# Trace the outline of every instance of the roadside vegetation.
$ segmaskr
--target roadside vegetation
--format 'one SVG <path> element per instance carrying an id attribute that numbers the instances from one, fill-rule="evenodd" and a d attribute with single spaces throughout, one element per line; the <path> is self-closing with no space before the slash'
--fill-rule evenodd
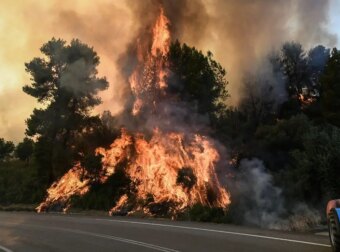
<path id="1" fill-rule="evenodd" d="M 273 179 L 273 184 L 282 190 L 281 196 L 285 199 L 284 205 L 289 209 L 297 202 L 302 202 L 312 208 L 323 211 L 326 201 L 340 196 L 340 168 L 340 51 L 336 49 L 328 49 L 321 45 L 305 51 L 299 43 L 289 42 L 282 45 L 281 49 L 268 57 L 270 74 L 258 72 L 254 68 L 254 74 L 244 78 L 245 88 L 239 107 L 226 106 L 229 95 L 227 91 L 227 72 L 214 60 L 211 53 L 205 54 L 196 49 L 177 41 L 171 45 L 169 54 L 170 68 L 176 79 L 169 79 L 169 91 L 177 95 L 177 99 L 196 105 L 198 112 L 209 117 L 210 134 L 229 150 L 233 159 L 235 172 L 243 173 L 240 167 L 241 161 L 245 159 L 257 158 L 263 161 L 266 171 Z M 44 198 L 46 188 L 77 162 L 81 162 L 92 176 L 98 176 L 101 157 L 94 155 L 94 149 L 100 146 L 107 147 L 119 134 L 120 126 L 115 118 L 108 111 L 100 115 L 93 115 L 92 109 L 101 103 L 98 92 L 106 89 L 108 84 L 105 78 L 97 77 L 97 69 L 99 58 L 94 49 L 78 40 L 72 40 L 70 44 L 60 39 L 53 39 L 42 46 L 41 51 L 45 57 L 34 59 L 26 64 L 26 69 L 32 78 L 32 84 L 23 87 L 23 91 L 42 104 L 44 108 L 35 109 L 26 122 L 27 126 L 25 139 L 15 146 L 12 142 L 0 138 L 0 204 L 5 207 L 15 204 L 37 204 Z M 72 200 L 74 208 L 90 210 L 108 210 L 112 208 L 114 201 L 129 190 L 129 180 L 123 170 L 113 175 L 105 184 L 94 184 L 90 192 L 81 198 L 75 196 Z M 247 209 L 243 201 L 236 198 L 228 210 L 195 205 L 177 217 L 198 221 L 242 223 L 242 217 Z M 176 181 L 189 190 L 195 183 L 196 179 L 189 168 L 183 167 Z M 248 204 L 252 204 L 252 195 L 243 196 L 248 200 Z M 181 86 L 171 84 L 182 80 Z"/>

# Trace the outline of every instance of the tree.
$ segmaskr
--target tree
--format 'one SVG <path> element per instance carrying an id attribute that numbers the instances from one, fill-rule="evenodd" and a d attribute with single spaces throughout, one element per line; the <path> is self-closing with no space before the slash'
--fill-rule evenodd
<path id="1" fill-rule="evenodd" d="M 0 138 L 0 161 L 2 161 L 6 159 L 7 158 L 9 158 L 13 151 L 14 151 L 15 147 L 12 141 L 6 141 L 2 138 Z"/>
<path id="2" fill-rule="evenodd" d="M 275 110 L 275 100 L 274 87 L 267 80 L 263 80 L 252 76 L 244 82 L 245 94 L 241 103 L 239 107 L 241 112 L 245 115 L 249 127 L 255 129 L 261 123 L 268 122 L 272 121 L 276 111 Z"/>
<path id="3" fill-rule="evenodd" d="M 226 106 L 225 103 L 229 95 L 226 88 L 227 86 L 227 82 L 225 78 L 226 72 L 219 63 L 213 60 L 213 55 L 210 51 L 206 56 L 204 54 L 193 47 L 190 47 L 185 44 L 181 44 L 177 41 L 171 44 L 170 49 L 168 54 L 170 74 L 168 80 L 168 91 L 178 97 L 179 100 L 189 102 L 196 105 L 198 112 L 202 114 L 208 114 L 213 123 L 219 113 L 223 112 Z"/>
<path id="4" fill-rule="evenodd" d="M 326 121 L 340 128 L 340 51 L 334 48 L 328 61 L 325 68 L 324 73 L 321 78 L 321 89 L 322 87 L 321 100 L 322 114 Z"/>
<path id="5" fill-rule="evenodd" d="M 33 113 L 26 122 L 27 125 L 26 134 L 31 137 L 37 137 L 37 152 L 40 156 L 36 161 L 41 161 L 40 165 L 43 169 L 48 169 L 48 175 L 50 183 L 63 173 L 71 164 L 77 151 L 75 147 L 75 140 L 82 131 L 94 118 L 89 114 L 93 107 L 101 103 L 100 99 L 97 95 L 98 91 L 104 90 L 108 87 L 108 83 L 105 78 L 97 78 L 97 67 L 100 61 L 98 55 L 92 48 L 76 39 L 71 41 L 68 46 L 64 40 L 53 38 L 41 47 L 41 51 L 45 57 L 36 58 L 25 64 L 26 70 L 31 76 L 32 83 L 23 87 L 23 91 L 37 99 L 43 108 L 34 109 Z"/>
<path id="6" fill-rule="evenodd" d="M 311 77 L 311 81 L 313 81 L 315 86 L 319 84 L 319 79 L 323 72 L 327 62 L 330 56 L 330 49 L 323 46 L 323 45 L 319 45 L 309 50 L 307 58 L 307 62 L 309 75 Z"/>
<path id="7" fill-rule="evenodd" d="M 299 200 L 304 199 L 315 204 L 319 203 L 321 199 L 327 200 L 339 197 L 340 191 L 340 187 L 338 181 L 340 174 L 339 164 L 340 162 L 340 129 L 331 125 L 324 125 L 321 127 L 313 127 L 302 135 L 302 139 L 303 148 L 299 150 L 295 150 L 292 154 L 293 159 L 292 166 L 288 174 L 289 176 L 285 181 L 296 181 L 290 187 L 291 197 L 299 197 Z"/>
<path id="8" fill-rule="evenodd" d="M 15 150 L 15 154 L 20 160 L 25 161 L 28 165 L 34 150 L 34 141 L 26 137 L 23 140 L 23 142 L 20 142 L 17 146 Z"/>
<path id="9" fill-rule="evenodd" d="M 282 45 L 280 62 L 284 73 L 287 78 L 287 89 L 290 96 L 300 94 L 303 86 L 308 84 L 307 75 L 307 63 L 305 53 L 303 49 L 301 44 L 293 42 L 288 42 Z"/>

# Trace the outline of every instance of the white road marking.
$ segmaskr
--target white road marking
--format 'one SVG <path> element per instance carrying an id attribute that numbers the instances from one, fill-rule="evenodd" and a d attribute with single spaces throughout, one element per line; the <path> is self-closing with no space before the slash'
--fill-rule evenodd
<path id="1" fill-rule="evenodd" d="M 270 236 L 258 235 L 246 233 L 235 232 L 220 230 L 209 229 L 203 228 L 198 228 L 185 226 L 181 226 L 166 224 L 151 223 L 147 222 L 127 221 L 118 220 L 102 219 L 95 219 L 101 221 L 106 221 L 124 223 L 132 224 L 145 225 L 155 226 L 166 227 L 192 230 L 210 232 L 220 233 L 232 235 L 243 236 L 257 238 L 272 240 L 282 241 L 287 242 L 303 244 L 310 245 L 326 247 L 331 247 L 331 245 L 319 243 L 310 242 L 291 239 L 288 239 Z"/>
<path id="2" fill-rule="evenodd" d="M 0 251 L 3 250 L 1 251 L 7 252 L 11 252 L 13 251 L 9 249 L 0 245 Z"/>
<path id="3" fill-rule="evenodd" d="M 140 246 L 163 252 L 180 252 L 180 251 L 169 248 L 163 247 L 156 245 L 148 243 L 146 243 L 134 240 L 113 236 L 102 234 L 95 233 L 78 230 L 63 228 L 53 227 L 49 227 L 37 225 L 25 224 L 21 224 L 24 226 L 36 227 L 40 228 L 44 228 L 68 232 L 85 235 L 113 240 L 138 246 Z M 5 251 L 8 252 L 13 252 L 11 251 Z"/>
<path id="4" fill-rule="evenodd" d="M 132 244 L 134 245 L 146 247 L 152 249 L 159 251 L 166 252 L 180 252 L 180 251 L 164 247 L 158 246 L 153 244 L 136 241 L 134 240 L 117 237 L 114 236 L 104 235 L 94 233 L 82 232 L 81 230 L 80 234 L 85 234 L 97 237 L 109 239 L 121 242 Z"/>

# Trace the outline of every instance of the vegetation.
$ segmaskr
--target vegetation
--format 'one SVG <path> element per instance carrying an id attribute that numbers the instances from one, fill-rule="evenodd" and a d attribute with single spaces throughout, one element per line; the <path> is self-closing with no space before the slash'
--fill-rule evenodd
<path id="1" fill-rule="evenodd" d="M 275 185 L 281 188 L 288 205 L 298 201 L 323 209 L 327 200 L 334 197 L 339 197 L 340 191 L 339 176 L 340 148 L 340 52 L 336 49 L 330 50 L 320 45 L 306 52 L 299 43 L 291 42 L 284 44 L 281 49 L 270 57 L 270 78 L 259 73 L 245 79 L 245 89 L 239 107 L 226 107 L 226 100 L 229 96 L 227 89 L 226 72 L 210 53 L 206 55 L 196 49 L 176 41 L 172 44 L 168 55 L 170 72 L 168 79 L 168 91 L 175 100 L 185 103 L 191 110 L 209 118 L 210 134 L 227 147 L 235 161 L 235 172 L 239 171 L 241 160 L 255 157 L 262 160 Z M 94 178 L 98 178 L 102 156 L 94 154 L 94 149 L 99 146 L 107 147 L 118 135 L 118 127 L 116 119 L 108 112 L 95 116 L 90 111 L 101 102 L 96 94 L 108 86 L 106 79 L 97 77 L 97 67 L 100 59 L 92 48 L 76 39 L 69 44 L 62 40 L 53 39 L 41 47 L 44 57 L 34 59 L 26 64 L 26 70 L 31 74 L 32 83 L 23 88 L 24 92 L 36 98 L 44 106 L 34 110 L 27 122 L 27 137 L 15 148 L 13 143 L 0 138 L 0 204 L 21 203 L 37 203 L 43 198 L 46 187 L 65 172 L 72 164 L 79 161 Z M 123 194 L 131 192 L 131 182 L 122 167 L 103 185 L 96 179 L 89 193 L 82 197 L 73 197 L 72 202 L 74 207 L 85 209 L 100 209 L 109 210 Z M 196 205 L 183 214 L 192 220 L 224 222 L 230 222 L 233 217 L 237 223 L 241 218 L 238 213 L 242 210 L 241 202 L 235 201 L 227 213 L 222 209 Z M 190 167 L 184 167 L 177 173 L 177 183 L 188 191 L 195 185 L 197 179 Z M 172 206 L 168 206 L 152 205 L 150 212 L 158 213 Z"/>
<path id="2" fill-rule="evenodd" d="M 322 111 L 322 115 L 328 123 L 332 124 L 340 128 L 340 102 L 339 98 L 340 92 L 340 53 L 337 49 L 333 49 L 329 61 L 328 61 L 321 79 L 322 91 L 321 103 Z"/>
<path id="3" fill-rule="evenodd" d="M 34 151 L 34 142 L 33 140 L 26 137 L 25 137 L 23 141 L 18 144 L 15 150 L 15 154 L 20 160 L 25 161 L 28 165 Z"/>
<path id="4" fill-rule="evenodd" d="M 212 122 L 216 121 L 216 116 L 223 111 L 225 105 L 225 101 L 229 96 L 227 89 L 226 72 L 224 68 L 219 63 L 214 60 L 211 52 L 205 55 L 193 47 L 190 47 L 185 44 L 181 44 L 177 40 L 175 43 L 171 44 L 168 56 L 170 64 L 169 68 L 173 74 L 168 77 L 168 91 L 176 96 L 178 100 L 187 102 L 194 106 L 199 114 L 208 114 Z"/>
<path id="5" fill-rule="evenodd" d="M 212 222 L 218 222 L 216 223 L 226 222 L 226 215 L 223 209 L 221 208 L 212 208 L 208 206 L 204 206 L 200 204 L 196 204 L 188 210 L 189 218 L 189 219 L 193 221 Z"/>
<path id="6" fill-rule="evenodd" d="M 5 162 L 0 163 L 0 205 L 6 206 L 16 204 L 36 204 L 42 201 L 45 195 L 46 186 L 44 186 L 39 182 L 41 181 L 38 174 L 37 164 L 34 161 L 27 165 L 26 161 L 16 160 Z"/>
<path id="7" fill-rule="evenodd" d="M 72 207 L 76 209 L 89 210 L 102 210 L 109 211 L 114 205 L 117 200 L 125 193 L 129 190 L 130 180 L 126 175 L 123 169 L 117 169 L 119 170 L 112 175 L 104 184 L 97 182 L 93 184 L 89 193 L 82 197 L 76 196 L 71 199 Z"/>
<path id="8" fill-rule="evenodd" d="M 44 108 L 34 109 L 33 113 L 26 122 L 27 124 L 26 134 L 31 137 L 37 137 L 36 161 L 40 168 L 40 172 L 47 178 L 47 182 L 51 183 L 65 172 L 70 167 L 78 152 L 78 140 L 81 136 L 81 132 L 86 131 L 98 124 L 98 117 L 90 115 L 90 110 L 101 102 L 97 95 L 98 91 L 106 89 L 108 86 L 106 79 L 97 77 L 97 67 L 99 63 L 99 58 L 94 50 L 87 45 L 77 40 L 72 40 L 68 46 L 64 40 L 53 38 L 41 47 L 41 51 L 45 57 L 36 58 L 25 64 L 26 70 L 31 76 L 32 83 L 23 87 L 23 91 L 29 95 L 37 99 L 38 102 L 45 105 Z"/>
<path id="9" fill-rule="evenodd" d="M 15 147 L 13 142 L 9 141 L 6 141 L 2 138 L 0 138 L 0 162 L 5 160 L 9 158 L 14 150 Z"/>

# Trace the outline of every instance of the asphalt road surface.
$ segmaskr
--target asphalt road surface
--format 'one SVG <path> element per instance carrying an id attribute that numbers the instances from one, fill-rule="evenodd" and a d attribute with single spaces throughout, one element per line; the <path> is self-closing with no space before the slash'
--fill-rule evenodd
<path id="1" fill-rule="evenodd" d="M 253 252 L 279 251 L 300 252 L 331 252 L 328 237 L 311 234 L 302 234 L 274 231 L 270 231 L 238 226 L 201 223 L 181 222 L 130 218 L 126 217 L 108 217 L 25 213 L 12 213 L 0 212 L 0 251 L 13 252 L 21 251 L 25 252 L 54 251 L 93 251 L 97 252 L 106 251 L 128 252 L 135 251 L 141 252 L 152 251 L 175 252 L 179 251 L 216 252 L 220 251 L 227 252 L 238 252 L 242 251 Z"/>

